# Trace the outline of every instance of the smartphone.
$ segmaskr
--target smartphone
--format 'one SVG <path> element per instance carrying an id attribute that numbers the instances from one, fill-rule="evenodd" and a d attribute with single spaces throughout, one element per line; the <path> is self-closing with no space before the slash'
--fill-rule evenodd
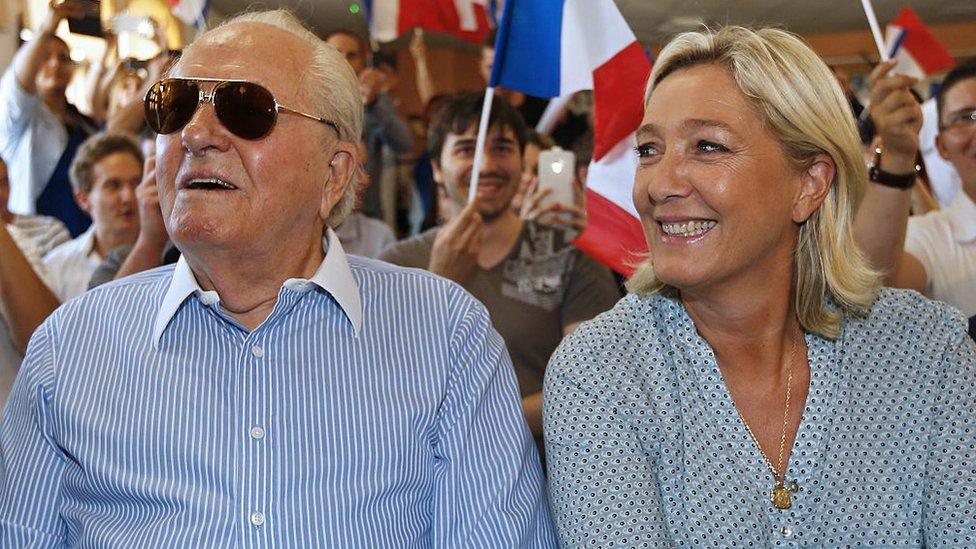
<path id="1" fill-rule="evenodd" d="M 540 207 L 545 207 L 556 202 L 567 206 L 575 204 L 574 187 L 575 165 L 575 156 L 573 152 L 564 150 L 558 147 L 541 152 L 539 156 L 538 173 L 538 186 L 539 190 L 548 188 L 553 190 L 542 199 Z"/>
<path id="2" fill-rule="evenodd" d="M 101 5 L 100 0 L 78 0 L 83 9 L 83 16 L 80 18 L 69 18 L 68 23 L 69 31 L 72 33 L 98 37 L 104 36 L 101 20 Z"/>

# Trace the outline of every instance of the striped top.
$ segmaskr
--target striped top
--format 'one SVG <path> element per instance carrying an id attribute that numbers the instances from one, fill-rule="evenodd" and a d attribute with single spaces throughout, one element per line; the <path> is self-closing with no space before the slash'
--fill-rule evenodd
<path id="1" fill-rule="evenodd" d="M 326 258 L 313 278 L 287 280 L 267 321 L 250 333 L 221 309 L 218 294 L 201 290 L 183 261 L 96 288 L 62 306 L 35 333 L 0 426 L 0 547 L 71 545 L 170 547 L 544 547 L 555 546 L 537 453 L 524 421 L 510 360 L 483 307 L 456 285 L 426 273 L 346 255 L 330 230 Z"/>

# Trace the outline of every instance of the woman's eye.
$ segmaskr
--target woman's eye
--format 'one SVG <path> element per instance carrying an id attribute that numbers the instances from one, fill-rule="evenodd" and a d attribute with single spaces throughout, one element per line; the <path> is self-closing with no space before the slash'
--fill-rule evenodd
<path id="1" fill-rule="evenodd" d="M 639 144 L 634 149 L 639 159 L 640 158 L 647 158 L 653 155 L 657 152 L 656 146 L 652 144 Z"/>
<path id="2" fill-rule="evenodd" d="M 697 144 L 697 148 L 702 152 L 727 152 L 730 150 L 723 145 L 710 141 L 704 140 L 700 140 Z"/>

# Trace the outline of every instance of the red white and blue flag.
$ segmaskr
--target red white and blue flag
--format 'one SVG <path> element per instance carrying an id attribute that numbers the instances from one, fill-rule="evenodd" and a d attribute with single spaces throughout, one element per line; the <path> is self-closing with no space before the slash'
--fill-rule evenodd
<path id="1" fill-rule="evenodd" d="M 173 15 L 188 25 L 192 25 L 202 29 L 205 25 L 205 20 L 209 5 L 209 0 L 169 0 L 170 9 Z"/>
<path id="2" fill-rule="evenodd" d="M 899 61 L 894 72 L 924 79 L 929 76 L 951 68 L 954 64 L 954 60 L 945 47 L 931 33 L 911 7 L 905 7 L 887 27 L 885 47 L 889 58 Z"/>
<path id="3" fill-rule="evenodd" d="M 502 86 L 540 97 L 555 97 L 589 89 L 594 91 L 594 151 L 587 182 L 588 227 L 575 242 L 578 247 L 618 272 L 629 275 L 638 256 L 647 250 L 644 234 L 631 196 L 636 170 L 636 157 L 633 151 L 634 134 L 643 116 L 643 95 L 652 64 L 612 0 L 507 0 L 499 28 L 490 86 Z"/>
<path id="4" fill-rule="evenodd" d="M 469 42 L 481 43 L 494 26 L 494 13 L 497 0 L 366 0 L 365 5 L 370 35 L 376 42 L 387 42 L 392 41 L 413 28 L 421 28 L 434 32 L 448 34 Z"/>

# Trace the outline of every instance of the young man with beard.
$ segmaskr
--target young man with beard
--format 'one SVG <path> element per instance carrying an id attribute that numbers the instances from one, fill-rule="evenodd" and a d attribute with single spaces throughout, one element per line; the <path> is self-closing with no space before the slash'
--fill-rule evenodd
<path id="1" fill-rule="evenodd" d="M 502 334 L 511 355 L 523 400 L 523 410 L 534 436 L 541 437 L 541 389 L 546 363 L 560 341 L 582 322 L 610 308 L 620 296 L 609 270 L 570 245 L 570 237 L 561 229 L 521 219 L 511 207 L 523 170 L 523 150 L 528 136 L 522 116 L 504 101 L 493 102 L 476 200 L 465 205 L 473 163 L 482 98 L 480 94 L 463 94 L 447 101 L 432 122 L 428 138 L 435 180 L 460 212 L 447 224 L 392 246 L 379 258 L 399 265 L 426 269 L 460 284 L 488 307 L 495 328 Z"/>

